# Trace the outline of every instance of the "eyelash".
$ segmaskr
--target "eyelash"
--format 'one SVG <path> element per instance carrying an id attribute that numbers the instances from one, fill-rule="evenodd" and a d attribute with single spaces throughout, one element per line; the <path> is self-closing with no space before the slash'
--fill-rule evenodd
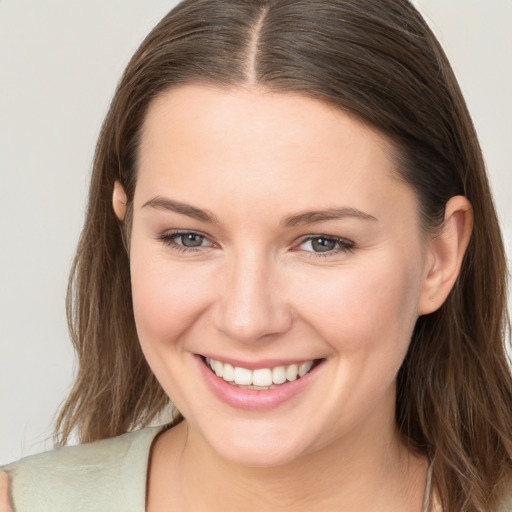
<path id="1" fill-rule="evenodd" d="M 304 251 L 308 257 L 315 258 L 321 257 L 323 258 L 343 253 L 347 253 L 353 251 L 355 244 L 347 239 L 319 234 L 320 235 L 312 235 L 304 237 L 296 247 L 299 247 L 308 242 L 321 239 L 327 242 L 333 242 L 339 246 L 332 250 L 324 252 Z M 210 248 L 216 244 L 206 246 L 188 247 L 177 243 L 176 240 L 180 237 L 188 235 L 196 235 L 204 240 L 208 240 L 206 236 L 196 231 L 174 231 L 176 232 L 164 233 L 157 238 L 175 251 L 184 253 L 197 252 L 205 248 Z"/>
<path id="2" fill-rule="evenodd" d="M 207 240 L 206 236 L 198 232 L 194 231 L 174 231 L 176 232 L 164 233 L 157 238 L 162 241 L 165 245 L 169 246 L 174 250 L 178 252 L 196 252 L 204 248 L 204 246 L 193 247 L 189 247 L 176 243 L 176 239 L 183 236 L 190 235 L 195 235 L 202 238 L 202 239 Z"/>
<path id="3" fill-rule="evenodd" d="M 301 240 L 300 244 L 297 246 L 301 246 L 306 243 L 315 240 L 323 240 L 327 242 L 333 242 L 339 246 L 332 250 L 324 252 L 306 251 L 308 257 L 316 258 L 321 257 L 325 258 L 331 256 L 343 253 L 347 253 L 353 251 L 355 245 L 353 242 L 343 238 L 331 236 L 323 235 L 311 235 Z"/>

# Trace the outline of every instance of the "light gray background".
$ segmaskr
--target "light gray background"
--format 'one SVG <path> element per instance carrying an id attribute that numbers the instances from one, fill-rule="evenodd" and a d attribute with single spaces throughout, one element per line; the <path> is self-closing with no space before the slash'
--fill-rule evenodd
<path id="1" fill-rule="evenodd" d="M 98 132 L 116 83 L 129 58 L 147 32 L 176 1 L 154 0 L 0 0 L 0 319 L 2 330 L 0 341 L 0 464 L 51 447 L 51 426 L 55 413 L 71 384 L 74 359 L 67 333 L 64 306 L 67 277 L 82 223 L 91 161 Z M 420 8 L 442 42 L 460 81 L 481 139 L 509 252 L 512 248 L 512 30 L 512 0 L 417 0 Z"/>

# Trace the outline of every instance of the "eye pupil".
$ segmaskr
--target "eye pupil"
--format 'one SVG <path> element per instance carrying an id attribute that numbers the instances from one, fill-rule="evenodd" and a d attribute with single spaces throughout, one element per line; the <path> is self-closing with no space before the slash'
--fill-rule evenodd
<path id="1" fill-rule="evenodd" d="M 188 247 L 198 247 L 202 245 L 204 237 L 200 235 L 193 233 L 189 233 L 181 235 L 181 242 L 183 246 Z"/>
<path id="2" fill-rule="evenodd" d="M 326 252 L 334 250 L 336 246 L 337 241 L 324 238 L 316 238 L 311 241 L 312 245 L 313 248 L 315 252 Z"/>

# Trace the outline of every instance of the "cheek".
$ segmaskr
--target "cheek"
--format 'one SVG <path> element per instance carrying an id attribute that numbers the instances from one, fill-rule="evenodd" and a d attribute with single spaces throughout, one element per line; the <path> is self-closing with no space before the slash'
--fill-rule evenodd
<path id="1" fill-rule="evenodd" d="M 306 317 L 309 324 L 314 326 L 321 336 L 336 350 L 342 351 L 345 356 L 373 351 L 396 350 L 403 353 L 407 348 L 417 316 L 417 307 L 420 285 L 420 277 L 419 266 L 389 257 L 373 262 L 366 261 L 364 265 L 336 269 L 321 276 L 316 275 L 297 283 L 294 295 L 300 299 L 301 316 Z M 393 260 L 402 263 L 393 265 Z"/>
<path id="2" fill-rule="evenodd" d="M 144 348 L 149 344 L 167 344 L 175 342 L 180 336 L 203 312 L 210 300 L 209 293 L 210 288 L 208 276 L 196 267 L 187 269 L 170 261 L 146 258 L 143 253 L 139 254 L 135 253 L 131 257 L 131 270 L 133 305 L 136 324 L 141 344 Z"/>
<path id="3" fill-rule="evenodd" d="M 380 418 L 389 418 L 389 408 L 393 408 L 396 375 L 406 355 L 417 316 L 417 304 L 420 280 L 419 267 L 409 266 L 405 263 L 395 265 L 365 262 L 364 266 L 334 270 L 331 276 L 319 281 L 318 276 L 309 282 L 302 281 L 302 290 L 295 289 L 295 293 L 302 298 L 301 310 L 309 325 L 314 327 L 317 335 L 329 345 L 332 362 L 330 378 L 334 384 L 326 390 L 318 412 L 330 418 L 330 432 L 347 432 L 354 428 L 366 417 L 382 405 Z M 333 415 L 331 411 L 344 411 L 343 415 L 338 412 Z"/>

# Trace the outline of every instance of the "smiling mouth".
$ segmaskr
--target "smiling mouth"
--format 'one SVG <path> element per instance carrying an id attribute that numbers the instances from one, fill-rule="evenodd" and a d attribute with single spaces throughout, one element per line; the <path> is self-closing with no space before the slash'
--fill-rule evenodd
<path id="1" fill-rule="evenodd" d="M 233 365 L 209 358 L 202 357 L 204 362 L 216 376 L 222 379 L 229 384 L 240 388 L 256 390 L 268 390 L 299 379 L 306 375 L 324 359 L 310 360 L 295 364 L 278 366 L 271 368 L 260 368 L 253 370 Z"/>

